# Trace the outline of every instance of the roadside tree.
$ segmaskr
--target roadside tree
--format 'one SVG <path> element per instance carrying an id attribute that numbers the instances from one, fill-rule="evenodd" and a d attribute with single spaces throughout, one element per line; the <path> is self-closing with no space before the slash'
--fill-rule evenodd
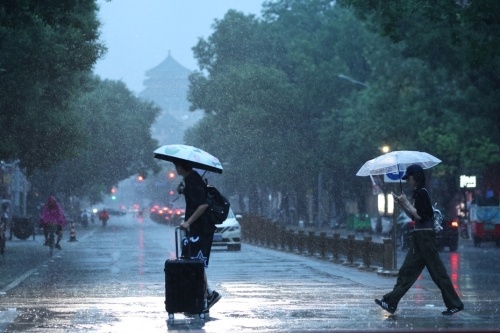
<path id="1" fill-rule="evenodd" d="M 93 78 L 87 92 L 80 97 L 72 106 L 77 115 L 81 130 L 85 136 L 84 145 L 74 157 L 61 162 L 46 171 L 39 171 L 33 178 L 33 184 L 37 192 L 59 193 L 67 197 L 72 196 L 89 198 L 91 202 L 97 202 L 101 200 L 102 196 L 120 181 L 136 174 L 147 174 L 149 170 L 156 173 L 159 169 L 158 163 L 152 157 L 152 153 L 159 144 L 151 138 L 150 128 L 159 113 L 159 108 L 149 102 L 145 102 L 134 96 L 132 92 L 128 90 L 123 82 L 104 80 Z"/>
<path id="2" fill-rule="evenodd" d="M 78 115 L 73 112 L 70 106 L 76 96 L 80 93 L 80 89 L 93 65 L 106 49 L 98 40 L 99 34 L 99 23 L 96 16 L 97 6 L 94 0 L 45 1 L 27 0 L 8 0 L 0 2 L 0 131 L 2 138 L 0 149 L 0 160 L 19 159 L 29 172 L 56 164 L 81 149 L 80 143 L 83 136 L 78 121 Z"/>

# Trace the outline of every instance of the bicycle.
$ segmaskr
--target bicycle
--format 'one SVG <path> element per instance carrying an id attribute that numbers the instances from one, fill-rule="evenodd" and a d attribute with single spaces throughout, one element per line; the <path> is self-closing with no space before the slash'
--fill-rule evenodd
<path id="1" fill-rule="evenodd" d="M 56 224 L 50 223 L 52 224 L 47 224 L 46 226 L 48 234 L 47 240 L 49 248 L 50 256 L 53 256 L 53 252 L 55 245 L 55 237 L 57 233 L 57 231 L 58 225 Z"/>

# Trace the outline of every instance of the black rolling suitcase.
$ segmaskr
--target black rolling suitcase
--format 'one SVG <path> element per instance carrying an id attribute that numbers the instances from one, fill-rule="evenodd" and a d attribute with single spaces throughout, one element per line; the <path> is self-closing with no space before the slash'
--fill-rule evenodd
<path id="1" fill-rule="evenodd" d="M 205 318 L 203 311 L 205 307 L 204 296 L 205 292 L 204 281 L 204 266 L 202 261 L 197 259 L 179 258 L 178 249 L 180 229 L 176 227 L 175 233 L 176 259 L 170 260 L 166 260 L 164 269 L 165 273 L 165 307 L 170 320 L 174 320 L 174 313 L 181 313 L 198 314 L 201 319 Z"/>

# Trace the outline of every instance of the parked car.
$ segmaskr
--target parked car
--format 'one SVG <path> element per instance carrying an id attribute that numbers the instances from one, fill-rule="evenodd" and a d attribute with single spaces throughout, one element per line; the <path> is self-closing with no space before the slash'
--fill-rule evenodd
<path id="1" fill-rule="evenodd" d="M 241 251 L 241 227 L 238 220 L 242 218 L 240 214 L 235 215 L 231 208 L 227 218 L 222 224 L 216 226 L 216 230 L 214 234 L 213 242 L 212 247 L 218 247 L 222 246 L 227 247 L 227 250 L 232 251 Z M 184 220 L 184 215 L 181 215 L 179 219 Z"/>
<path id="2" fill-rule="evenodd" d="M 221 224 L 216 226 L 217 228 L 215 232 L 213 242 L 213 246 L 226 246 L 229 251 L 241 251 L 241 227 L 238 221 L 243 216 L 239 215 L 235 215 L 231 209 L 230 210 L 227 219 Z"/>
<path id="3" fill-rule="evenodd" d="M 438 243 L 439 250 L 444 250 L 447 246 L 451 252 L 455 252 L 458 248 L 459 228 L 459 223 L 457 218 L 451 219 L 444 216 L 443 217 L 442 225 L 443 229 L 436 234 L 436 239 Z M 411 234 L 414 229 L 415 223 L 414 221 L 408 219 L 401 225 L 402 241 L 402 249 L 404 250 L 408 248 L 411 241 Z"/>

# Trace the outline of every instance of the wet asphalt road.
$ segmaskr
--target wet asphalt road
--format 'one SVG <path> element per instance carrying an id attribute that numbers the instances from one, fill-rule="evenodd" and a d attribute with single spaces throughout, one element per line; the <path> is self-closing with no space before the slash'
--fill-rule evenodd
<path id="1" fill-rule="evenodd" d="M 164 304 L 164 261 L 175 255 L 173 228 L 157 224 L 146 219 L 141 223 L 132 215 L 122 217 L 113 217 L 105 229 L 96 224 L 85 230 L 77 227 L 76 242 L 68 242 L 69 226 L 62 242 L 63 249 L 50 258 L 47 247 L 42 246 L 42 236 L 24 241 L 14 240 L 7 243 L 7 252 L 0 262 L 0 332 L 166 332 L 170 331 L 223 332 L 238 332 L 369 331 L 443 331 L 500 330 L 500 290 L 497 286 L 500 251 L 491 243 L 479 248 L 472 247 L 468 241 L 462 241 L 458 253 L 442 252 L 442 258 L 456 288 L 465 304 L 466 310 L 449 318 L 440 315 L 444 307 L 439 291 L 425 271 L 401 302 L 396 315 L 392 316 L 380 309 L 373 300 L 392 288 L 396 277 L 387 277 L 318 259 L 243 244 L 241 252 L 213 251 L 208 273 L 210 285 L 222 294 L 224 298 L 211 309 L 210 319 L 205 322 L 178 314 L 173 324 L 167 325 Z M 404 253 L 399 252 L 398 264 L 402 262 Z"/>

